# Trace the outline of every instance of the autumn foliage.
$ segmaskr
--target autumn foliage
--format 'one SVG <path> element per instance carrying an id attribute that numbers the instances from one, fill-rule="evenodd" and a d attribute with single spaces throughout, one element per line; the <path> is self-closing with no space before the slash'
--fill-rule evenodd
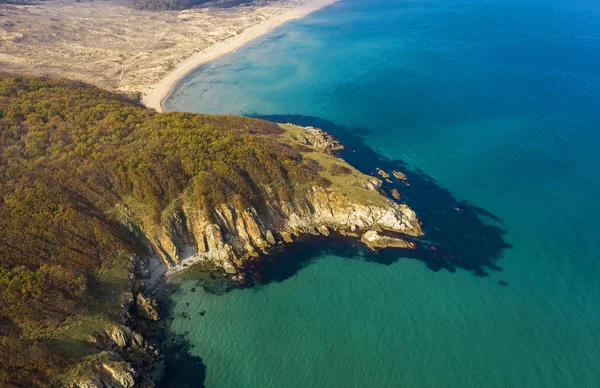
<path id="1" fill-rule="evenodd" d="M 47 356 L 43 337 L 82 305 L 93 302 L 92 290 L 98 268 L 142 247 L 137 236 L 119 220 L 114 211 L 116 205 L 130 199 L 142 204 L 153 222 L 161 224 L 164 210 L 175 201 L 184 198 L 208 214 L 216 204 L 233 201 L 258 207 L 269 197 L 292 199 L 296 188 L 319 178 L 315 167 L 303 162 L 301 154 L 279 141 L 280 127 L 267 121 L 231 116 L 215 116 L 179 113 L 158 114 L 124 98 L 77 82 L 0 75 L 0 327 L 1 341 L 0 386 L 39 386 L 64 360 L 56 355 Z"/>

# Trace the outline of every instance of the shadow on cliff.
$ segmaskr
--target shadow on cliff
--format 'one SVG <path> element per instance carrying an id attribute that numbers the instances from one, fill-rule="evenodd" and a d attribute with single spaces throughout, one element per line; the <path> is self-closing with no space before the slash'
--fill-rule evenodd
<path id="1" fill-rule="evenodd" d="M 456 199 L 450 191 L 439 186 L 434 179 L 420 170 L 411 170 L 402 160 L 390 160 L 367 146 L 357 134 L 369 133 L 367 129 L 356 128 L 351 131 L 344 127 L 318 118 L 298 115 L 273 115 L 271 116 L 256 116 L 270 121 L 317 127 L 322 129 L 338 139 L 346 148 L 338 155 L 365 174 L 377 176 L 376 168 L 380 168 L 391 174 L 393 170 L 403 172 L 406 176 L 408 185 L 392 178 L 393 183 L 384 183 L 383 188 L 387 190 L 396 189 L 401 193 L 401 200 L 414 210 L 421 221 L 425 235 L 419 242 L 417 250 L 411 251 L 385 250 L 378 253 L 372 253 L 361 247 L 367 260 L 382 264 L 389 265 L 404 257 L 414 258 L 423 261 L 432 271 L 447 270 L 454 273 L 458 269 L 470 271 L 476 276 L 488 276 L 490 271 L 502 271 L 496 262 L 511 245 L 504 241 L 505 231 L 495 225 L 501 221 L 496 216 L 481 207 Z M 302 248 L 288 247 L 282 255 L 289 256 L 289 259 L 275 260 L 268 258 L 249 269 L 252 273 L 248 274 L 258 282 L 279 281 L 291 277 L 309 261 L 324 250 L 341 256 L 352 257 L 356 255 L 357 242 L 342 238 L 337 238 L 329 244 L 301 244 Z M 298 255 L 294 253 L 298 248 L 303 252 Z"/>

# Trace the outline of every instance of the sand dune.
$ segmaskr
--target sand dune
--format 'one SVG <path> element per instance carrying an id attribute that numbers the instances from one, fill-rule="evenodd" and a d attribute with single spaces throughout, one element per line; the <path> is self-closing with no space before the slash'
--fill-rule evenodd
<path id="1" fill-rule="evenodd" d="M 33 5 L 0 5 L 0 71 L 63 77 L 87 82 L 110 90 L 127 93 L 143 93 L 143 101 L 151 108 L 160 109 L 161 102 L 169 92 L 173 84 L 198 65 L 229 52 L 286 21 L 301 17 L 336 0 L 256 0 L 245 5 L 229 6 L 230 0 L 219 0 L 206 7 L 180 11 L 144 11 L 132 9 L 125 0 L 101 1 L 52 0 Z"/>

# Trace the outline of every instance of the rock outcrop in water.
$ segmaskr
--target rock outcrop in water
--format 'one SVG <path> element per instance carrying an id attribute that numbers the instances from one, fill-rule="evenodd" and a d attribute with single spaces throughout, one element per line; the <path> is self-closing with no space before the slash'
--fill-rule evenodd
<path id="1" fill-rule="evenodd" d="M 372 249 L 392 248 L 398 248 L 411 249 L 415 248 L 415 243 L 407 241 L 399 238 L 381 235 L 376 231 L 371 230 L 363 234 L 361 238 L 361 242 L 362 242 Z"/>
<path id="2" fill-rule="evenodd" d="M 158 306 L 157 302 L 154 298 L 147 297 L 141 292 L 139 292 L 136 297 L 136 307 L 137 315 L 142 318 L 153 321 L 159 321 Z"/>

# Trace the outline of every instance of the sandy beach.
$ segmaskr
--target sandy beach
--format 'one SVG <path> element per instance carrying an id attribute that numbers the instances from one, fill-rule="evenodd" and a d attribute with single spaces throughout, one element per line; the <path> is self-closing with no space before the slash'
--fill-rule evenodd
<path id="1" fill-rule="evenodd" d="M 147 106 L 158 110 L 174 84 L 196 67 L 234 50 L 259 36 L 288 21 L 299 18 L 335 2 L 337 0 L 255 0 L 241 3 L 237 0 L 216 0 L 203 6 L 177 11 L 151 11 L 134 9 L 130 0 L 95 1 L 85 0 L 50 0 L 26 5 L 0 4 L 0 71 L 66 78 L 82 81 L 115 92 L 140 95 Z"/>
<path id="2" fill-rule="evenodd" d="M 289 21 L 301 18 L 311 13 L 334 3 L 339 0 L 309 0 L 281 14 L 269 18 L 258 24 L 248 28 L 236 36 L 216 44 L 188 58 L 175 67 L 171 72 L 158 83 L 147 89 L 143 93 L 142 100 L 144 105 L 159 112 L 163 110 L 162 103 L 168 96 L 176 83 L 200 65 L 214 60 L 235 50 L 260 36 Z"/>

